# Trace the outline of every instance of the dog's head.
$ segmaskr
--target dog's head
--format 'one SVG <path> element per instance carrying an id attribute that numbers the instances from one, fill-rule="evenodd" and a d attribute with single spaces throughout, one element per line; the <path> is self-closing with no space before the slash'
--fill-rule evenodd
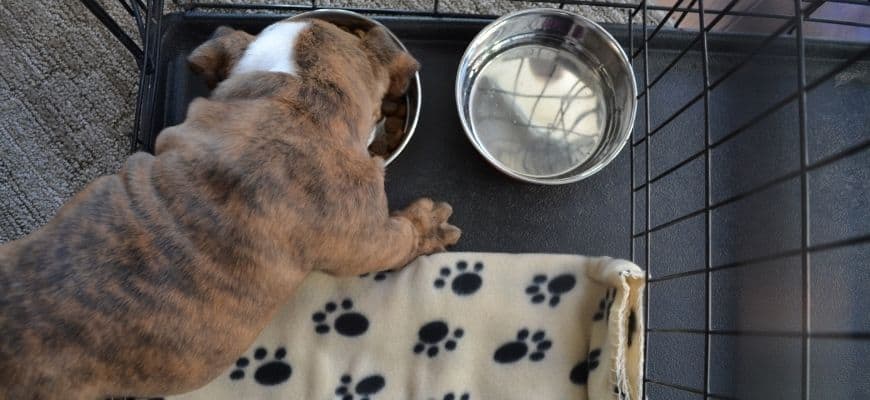
<path id="1" fill-rule="evenodd" d="M 231 97 L 234 91 L 245 97 L 271 95 L 292 96 L 289 91 L 298 92 L 296 101 L 334 115 L 348 103 L 355 103 L 361 118 L 370 119 L 373 125 L 380 113 L 381 99 L 386 96 L 397 97 L 404 93 L 419 67 L 418 62 L 395 42 L 385 28 L 377 26 L 367 30 L 348 31 L 328 22 L 316 19 L 291 19 L 272 24 L 256 36 L 226 27 L 218 27 L 212 38 L 195 49 L 188 59 L 191 68 L 205 78 L 210 87 L 217 87 Z"/>

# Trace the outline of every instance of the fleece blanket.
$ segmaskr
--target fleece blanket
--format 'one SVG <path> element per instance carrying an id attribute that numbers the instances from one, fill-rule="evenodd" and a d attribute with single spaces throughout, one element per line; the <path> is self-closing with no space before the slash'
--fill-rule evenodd
<path id="1" fill-rule="evenodd" d="M 640 399 L 643 362 L 643 273 L 636 265 L 623 260 L 566 255 L 524 255 L 467 253 L 444 253 L 420 258 L 400 271 L 388 271 L 347 278 L 336 278 L 320 274 L 310 276 L 259 337 L 255 344 L 218 378 L 200 390 L 170 399 L 234 400 L 243 399 L 391 400 L 566 399 Z"/>

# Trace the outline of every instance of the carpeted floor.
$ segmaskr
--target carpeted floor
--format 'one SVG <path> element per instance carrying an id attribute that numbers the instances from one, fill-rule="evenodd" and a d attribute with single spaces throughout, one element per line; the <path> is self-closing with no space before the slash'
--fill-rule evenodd
<path id="1" fill-rule="evenodd" d="M 73 0 L 46 2 L 33 2 L 29 0 L 3 0 L 0 4 L 0 140 L 0 242 L 16 239 L 43 225 L 65 201 L 96 177 L 115 172 L 127 156 L 129 132 L 132 128 L 137 80 L 136 64 L 131 56 L 80 2 Z M 461 0 L 441 0 L 440 10 L 498 15 L 508 11 L 547 3 Z M 365 0 L 361 1 L 321 0 L 323 5 L 386 8 L 429 9 L 432 0 Z M 611 9 L 579 7 L 573 9 L 598 21 L 617 22 L 623 20 L 624 13 Z M 103 1 L 112 14 L 122 18 L 126 16 L 116 1 Z"/>
<path id="2" fill-rule="evenodd" d="M 116 170 L 127 155 L 128 143 L 127 134 L 131 128 L 136 90 L 136 64 L 127 52 L 78 1 L 49 2 L 50 6 L 25 0 L 5 0 L 0 3 L 0 141 L 0 242 L 14 239 L 26 234 L 45 223 L 67 199 L 96 177 Z"/>

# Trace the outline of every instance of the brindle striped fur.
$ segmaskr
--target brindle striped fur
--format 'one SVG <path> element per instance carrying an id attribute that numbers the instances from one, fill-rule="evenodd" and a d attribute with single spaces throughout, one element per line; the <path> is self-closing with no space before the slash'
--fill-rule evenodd
<path id="1" fill-rule="evenodd" d="M 214 378 L 251 344 L 276 309 L 312 269 L 343 276 L 399 267 L 419 255 L 439 251 L 459 240 L 460 231 L 447 223 L 451 206 L 422 199 L 390 216 L 383 186 L 383 159 L 369 157 L 365 143 L 386 91 L 402 92 L 418 66 L 415 60 L 397 48 L 378 27 L 359 38 L 325 22 L 316 21 L 299 37 L 295 48 L 299 76 L 264 72 L 226 76 L 253 36 L 224 27 L 190 56 L 191 67 L 219 85 L 208 99 L 195 99 L 183 124 L 162 131 L 154 155 L 133 154 L 118 174 L 99 178 L 67 203 L 47 226 L 27 237 L 0 247 L 0 399 L 95 399 L 108 396 L 157 396 L 193 390 Z"/>

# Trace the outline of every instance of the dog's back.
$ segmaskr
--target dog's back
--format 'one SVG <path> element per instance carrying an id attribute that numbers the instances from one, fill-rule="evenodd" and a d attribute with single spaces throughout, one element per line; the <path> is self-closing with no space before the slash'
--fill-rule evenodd
<path id="1" fill-rule="evenodd" d="M 378 213 L 364 212 L 357 217 L 387 216 L 382 166 L 363 151 L 348 151 L 340 143 L 345 139 L 327 136 L 314 140 L 303 133 L 323 129 L 305 115 L 289 115 L 273 100 L 198 100 L 191 104 L 186 123 L 164 130 L 158 139 L 157 156 L 141 153 L 132 155 L 118 174 L 99 178 L 70 200 L 47 225 L 23 239 L 0 246 L 0 399 L 93 399 L 108 395 L 165 395 L 193 389 L 211 380 L 253 341 L 276 307 L 303 278 L 312 264 L 331 265 L 318 255 L 356 254 L 352 247 L 338 243 L 347 224 L 359 224 L 350 210 L 377 209 Z"/>
<path id="2" fill-rule="evenodd" d="M 230 363 L 229 355 L 243 351 L 243 344 L 255 336 L 259 328 L 246 324 L 252 316 L 238 310 L 258 306 L 263 297 L 255 294 L 222 266 L 240 261 L 256 250 L 243 245 L 247 241 L 241 227 L 227 220 L 227 213 L 196 185 L 180 187 L 181 170 L 178 176 L 161 176 L 157 185 L 154 180 L 160 171 L 157 158 L 142 153 L 131 156 L 121 173 L 97 179 L 60 210 L 59 214 L 42 229 L 23 239 L 0 246 L 0 399 L 94 398 L 112 393 L 113 388 L 124 388 L 138 394 L 163 394 L 193 388 L 213 378 L 216 366 Z M 232 240 L 213 240 L 217 236 Z"/>
<path id="3" fill-rule="evenodd" d="M 93 324 L 119 318 L 125 306 L 130 313 L 140 312 L 148 297 L 136 295 L 137 286 L 115 284 L 115 288 L 110 287 L 110 279 L 124 275 L 129 283 L 139 260 L 134 261 L 132 253 L 124 258 L 118 255 L 130 250 L 128 238 L 133 239 L 132 225 L 122 217 L 123 211 L 115 198 L 121 184 L 117 175 L 99 179 L 68 203 L 50 223 L 32 235 L 0 247 L 0 333 L 0 397 L 12 399 L 50 398 L 71 389 L 85 391 L 92 382 L 100 359 L 115 357 L 110 349 L 118 344 L 107 343 L 108 335 L 99 338 Z M 117 267 L 107 268 L 108 264 L 126 263 Z M 67 393 L 72 399 L 79 396 L 75 393 Z"/>

